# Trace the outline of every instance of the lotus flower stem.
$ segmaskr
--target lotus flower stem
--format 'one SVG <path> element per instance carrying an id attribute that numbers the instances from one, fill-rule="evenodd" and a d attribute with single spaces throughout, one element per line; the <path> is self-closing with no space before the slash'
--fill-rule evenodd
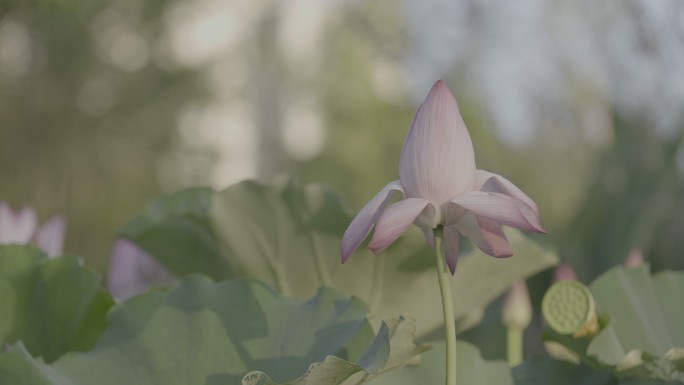
<path id="1" fill-rule="evenodd" d="M 456 385 L 456 331 L 454 319 L 454 312 L 451 288 L 449 282 L 451 278 L 450 272 L 447 268 L 443 254 L 442 235 L 442 227 L 435 229 L 435 248 L 437 272 L 442 302 L 446 341 L 446 385 Z"/>
<path id="2" fill-rule="evenodd" d="M 316 234 L 309 234 L 309 240 L 314 253 L 314 260 L 319 279 L 322 286 L 333 287 L 333 283 L 328 272 L 324 254 L 320 241 Z"/>
<path id="3" fill-rule="evenodd" d="M 507 354 L 508 362 L 510 367 L 515 367 L 519 365 L 523 362 L 523 330 L 517 327 L 511 326 L 507 328 Z"/>
<path id="4" fill-rule="evenodd" d="M 379 306 L 381 297 L 383 283 L 384 269 L 384 261 L 385 259 L 383 255 L 376 255 L 375 258 L 372 288 L 370 300 L 369 304 L 372 309 L 375 309 Z"/>

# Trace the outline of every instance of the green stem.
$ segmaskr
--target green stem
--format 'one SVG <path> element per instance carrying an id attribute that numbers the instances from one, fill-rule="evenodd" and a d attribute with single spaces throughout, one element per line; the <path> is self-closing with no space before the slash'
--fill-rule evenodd
<path id="1" fill-rule="evenodd" d="M 372 287 L 371 295 L 369 303 L 371 309 L 377 309 L 380 302 L 381 297 L 383 280 L 384 270 L 384 254 L 378 254 L 380 255 L 374 256 L 375 260 L 374 267 Z"/>
<path id="2" fill-rule="evenodd" d="M 314 255 L 314 261 L 318 275 L 320 281 L 322 286 L 333 287 L 333 284 L 329 274 L 328 273 L 325 261 L 324 255 L 320 241 L 317 235 L 313 233 L 309 234 L 309 239 Z"/>
<path id="3" fill-rule="evenodd" d="M 442 233 L 440 228 L 435 231 L 435 248 L 437 272 L 441 296 L 445 328 L 446 344 L 446 385 L 456 385 L 456 333 L 452 295 L 449 282 L 451 275 L 446 266 L 442 248 Z"/>
<path id="4" fill-rule="evenodd" d="M 510 367 L 514 367 L 520 365 L 523 361 L 523 330 L 519 328 L 511 327 L 507 327 L 507 352 L 508 362 Z"/>

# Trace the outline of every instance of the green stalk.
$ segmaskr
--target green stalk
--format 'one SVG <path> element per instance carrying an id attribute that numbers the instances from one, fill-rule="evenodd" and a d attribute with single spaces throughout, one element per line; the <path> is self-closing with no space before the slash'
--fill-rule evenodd
<path id="1" fill-rule="evenodd" d="M 374 256 L 375 257 L 371 296 L 369 303 L 371 309 L 377 309 L 380 302 L 382 291 L 383 280 L 384 272 L 384 262 L 385 256 L 382 254 Z"/>
<path id="2" fill-rule="evenodd" d="M 510 367 L 514 367 L 520 365 L 523 361 L 523 330 L 519 328 L 508 326 L 507 329 L 507 354 L 508 362 Z"/>
<path id="3" fill-rule="evenodd" d="M 316 233 L 311 233 L 308 238 L 313 251 L 314 257 L 314 261 L 316 269 L 321 285 L 328 287 L 333 287 L 333 283 L 327 270 L 324 254 L 320 241 Z"/>
<path id="4" fill-rule="evenodd" d="M 455 327 L 453 303 L 451 290 L 449 282 L 451 275 L 446 265 L 443 253 L 442 236 L 441 228 L 435 230 L 435 249 L 437 273 L 441 296 L 445 328 L 446 344 L 446 385 L 456 385 L 456 331 Z"/>

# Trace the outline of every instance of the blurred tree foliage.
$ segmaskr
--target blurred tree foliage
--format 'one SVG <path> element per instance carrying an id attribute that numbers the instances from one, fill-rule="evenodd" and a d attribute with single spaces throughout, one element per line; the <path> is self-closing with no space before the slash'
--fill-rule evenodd
<path id="1" fill-rule="evenodd" d="M 415 110 L 406 93 L 401 87 L 389 99 L 378 96 L 374 70 L 383 62 L 400 62 L 408 44 L 402 33 L 401 17 L 395 3 L 385 1 L 371 1 L 346 10 L 345 15 L 327 28 L 323 39 L 325 43 L 321 66 L 324 70 L 322 75 L 315 79 L 299 79 L 300 84 L 315 89 L 321 99 L 327 133 L 327 144 L 325 150 L 315 160 L 306 162 L 290 161 L 290 168 L 306 182 L 323 181 L 329 183 L 348 198 L 350 209 L 357 210 L 386 183 L 399 177 L 398 161 L 404 138 Z M 296 80 L 296 69 L 290 67 L 290 72 Z"/>
<path id="2" fill-rule="evenodd" d="M 378 83 L 392 81 L 391 68 L 400 68 L 404 81 L 412 75 L 404 63 L 410 44 L 402 14 L 394 2 L 380 0 L 335 7 L 321 32 L 317 64 L 312 67 L 289 61 L 278 35 L 284 8 L 279 1 L 254 1 L 261 13 L 240 42 L 238 50 L 205 67 L 188 68 L 168 60 L 164 53 L 164 35 L 169 27 L 165 14 L 170 7 L 190 0 L 158 0 L 152 1 L 0 0 L 0 39 L 22 39 L 29 51 L 0 58 L 0 200 L 34 205 L 43 219 L 61 211 L 68 219 L 66 250 L 91 257 L 87 263 L 103 271 L 116 230 L 137 212 L 147 200 L 161 192 L 160 167 L 179 146 L 178 113 L 189 104 L 216 97 L 208 71 L 226 67 L 227 77 L 238 77 L 228 65 L 238 61 L 249 70 L 220 106 L 232 103 L 253 107 L 259 139 L 258 168 L 261 177 L 291 171 L 305 182 L 320 181 L 329 183 L 347 197 L 349 208 L 357 211 L 382 185 L 398 177 L 398 161 L 403 141 L 417 105 L 410 100 L 406 83 L 380 93 Z M 585 280 L 624 260 L 631 249 L 640 248 L 657 270 L 669 267 L 684 268 L 679 252 L 683 245 L 684 191 L 681 168 L 682 136 L 660 136 L 645 123 L 615 117 L 612 143 L 597 149 L 572 136 L 580 136 L 567 122 L 553 121 L 524 149 L 497 140 L 491 119 L 465 86 L 468 72 L 452 67 L 445 78 L 456 95 L 476 148 L 478 167 L 507 176 L 537 201 L 550 235 L 539 239 L 556 243 L 562 256 L 577 266 Z M 322 112 L 327 137 L 325 150 L 312 160 L 300 161 L 288 158 L 279 138 L 284 109 L 303 95 L 313 99 Z M 186 157 L 199 182 L 210 183 L 212 152 Z"/>
<path id="3" fill-rule="evenodd" d="M 182 70 L 166 71 L 146 52 L 141 52 L 150 58 L 136 68 L 122 68 L 113 64 L 108 55 L 114 47 L 104 46 L 97 38 L 112 17 L 125 17 L 125 28 L 146 41 L 154 41 L 161 32 L 161 10 L 168 1 L 125 2 L 44 0 L 34 1 L 0 2 L 0 27 L 11 25 L 29 37 L 19 44 L 28 44 L 28 59 L 19 73 L 9 74 L 0 72 L 0 200 L 7 200 L 15 206 L 26 204 L 34 205 L 42 218 L 63 212 L 68 220 L 67 250 L 96 257 L 87 261 L 100 269 L 106 260 L 116 229 L 142 206 L 146 200 L 160 191 L 156 174 L 159 155 L 172 144 L 175 136 L 175 111 L 189 98 L 200 96 L 202 91 L 195 86 L 196 74 Z"/>

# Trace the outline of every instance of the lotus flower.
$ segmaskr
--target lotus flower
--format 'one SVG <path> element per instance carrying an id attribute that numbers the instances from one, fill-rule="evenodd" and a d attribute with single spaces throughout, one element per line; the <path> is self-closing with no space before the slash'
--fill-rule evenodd
<path id="1" fill-rule="evenodd" d="M 47 253 L 51 259 L 62 254 L 66 228 L 65 219 L 61 216 L 55 216 L 39 227 L 36 212 L 32 207 L 26 206 L 15 213 L 5 202 L 0 203 L 0 244 L 24 244 L 33 243 L 37 245 Z"/>
<path id="2" fill-rule="evenodd" d="M 624 263 L 624 266 L 628 268 L 636 268 L 644 265 L 644 258 L 642 250 L 638 248 L 633 248 L 630 252 L 627 258 Z"/>
<path id="3" fill-rule="evenodd" d="M 512 252 L 501 226 L 506 225 L 534 232 L 546 232 L 540 223 L 538 208 L 534 201 L 508 180 L 494 173 L 476 169 L 473 146 L 469 134 L 460 114 L 457 101 L 442 80 L 435 83 L 414 118 L 403 146 L 400 162 L 400 180 L 392 181 L 365 205 L 349 226 L 344 234 L 341 246 L 341 257 L 344 264 L 375 226 L 375 231 L 368 247 L 376 254 L 386 249 L 413 223 L 423 230 L 428 244 L 434 247 L 434 229 L 443 228 L 444 255 L 451 274 L 455 272 L 461 234 L 469 237 L 477 247 L 487 254 L 496 257 L 510 257 Z M 390 206 L 390 200 L 398 193 L 404 198 Z"/>
<path id="4" fill-rule="evenodd" d="M 554 275 L 553 282 L 558 282 L 566 280 L 570 280 L 577 281 L 578 279 L 576 274 L 574 270 L 570 264 L 564 263 L 557 266 L 554 271 Z"/>
<path id="5" fill-rule="evenodd" d="M 115 298 L 122 300 L 146 292 L 152 287 L 172 285 L 176 280 L 170 272 L 156 260 L 132 242 L 126 239 L 118 239 L 115 244 L 110 259 L 110 263 L 108 277 L 108 288 Z"/>

